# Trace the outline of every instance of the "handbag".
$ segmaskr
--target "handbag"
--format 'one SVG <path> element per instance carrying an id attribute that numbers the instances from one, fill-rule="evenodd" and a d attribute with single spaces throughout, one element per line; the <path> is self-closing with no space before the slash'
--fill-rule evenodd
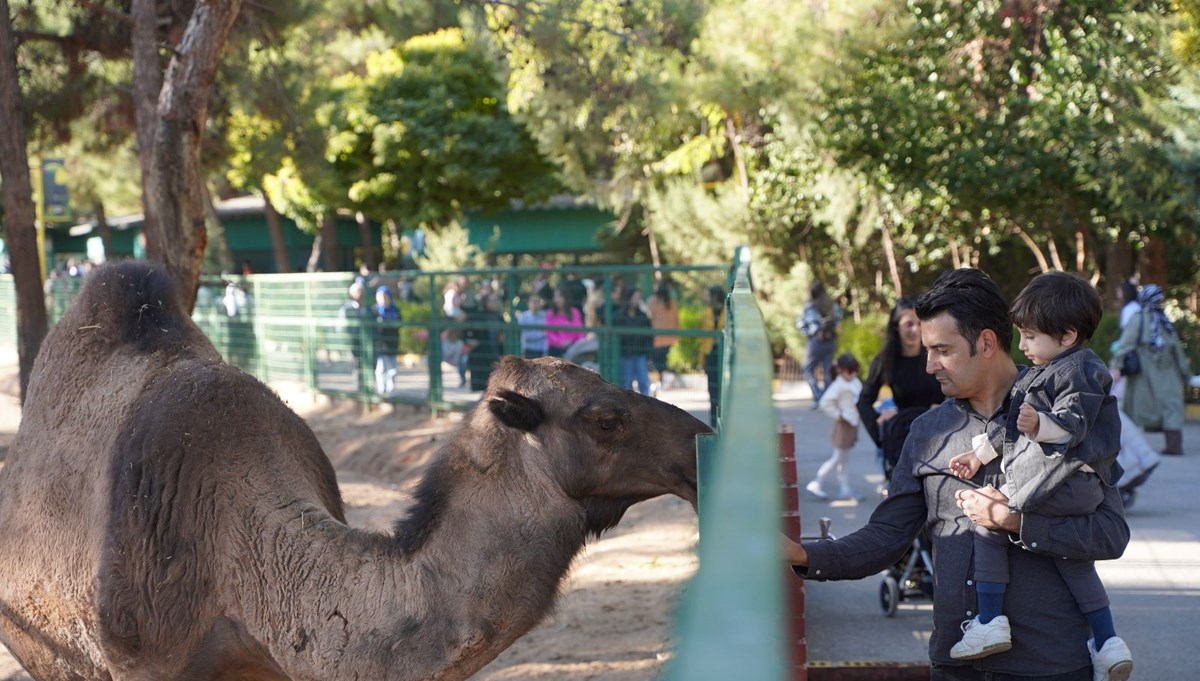
<path id="1" fill-rule="evenodd" d="M 1132 350 L 1124 356 L 1122 364 L 1121 371 L 1123 376 L 1135 376 L 1140 374 L 1142 370 L 1140 358 L 1136 350 Z"/>
<path id="2" fill-rule="evenodd" d="M 1123 358 L 1121 370 L 1123 376 L 1135 376 L 1141 374 L 1142 368 L 1139 354 L 1136 347 L 1129 351 Z M 1145 317 L 1144 313 L 1139 314 L 1140 321 L 1137 342 L 1140 343 L 1142 333 L 1144 329 Z"/>

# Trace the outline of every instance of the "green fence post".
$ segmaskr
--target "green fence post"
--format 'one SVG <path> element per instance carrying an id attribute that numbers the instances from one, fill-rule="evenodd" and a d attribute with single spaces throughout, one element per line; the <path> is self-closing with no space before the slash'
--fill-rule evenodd
<path id="1" fill-rule="evenodd" d="M 439 406 L 443 400 L 442 372 L 441 368 L 442 357 L 441 333 L 443 328 L 442 323 L 442 311 L 435 276 L 428 274 L 431 312 L 428 333 L 428 369 L 429 373 L 428 400 L 434 417 L 438 414 Z"/>
<path id="2" fill-rule="evenodd" d="M 785 623 L 784 572 L 780 551 L 779 533 L 782 498 L 779 474 L 779 440 L 771 387 L 770 349 L 764 321 L 751 292 L 745 267 L 739 267 L 736 283 L 728 299 L 723 339 L 720 435 L 712 442 L 699 442 L 698 478 L 701 539 L 698 552 L 700 565 L 676 614 L 676 653 L 665 674 L 666 681 L 781 681 L 789 670 Z"/>

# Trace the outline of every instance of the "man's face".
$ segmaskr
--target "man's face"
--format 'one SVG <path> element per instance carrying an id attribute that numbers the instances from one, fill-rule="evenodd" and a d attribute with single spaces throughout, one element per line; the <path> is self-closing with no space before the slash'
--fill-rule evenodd
<path id="1" fill-rule="evenodd" d="M 966 338 L 960 334 L 955 318 L 944 312 L 921 323 L 921 339 L 928 352 L 926 371 L 937 379 L 944 395 L 952 398 L 969 399 L 974 395 L 979 385 L 982 368 L 983 356 L 977 351 L 973 354 Z"/>

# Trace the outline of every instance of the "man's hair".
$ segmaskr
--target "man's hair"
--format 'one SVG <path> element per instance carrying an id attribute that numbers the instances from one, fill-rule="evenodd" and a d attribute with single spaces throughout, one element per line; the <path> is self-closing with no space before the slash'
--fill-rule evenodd
<path id="1" fill-rule="evenodd" d="M 1078 277 L 1064 272 L 1048 272 L 1036 276 L 1014 300 L 1011 310 L 1012 321 L 1020 328 L 1032 329 L 1060 340 L 1068 331 L 1073 330 L 1078 334 L 1077 345 L 1082 345 L 1092 337 L 1101 320 L 1103 308 L 1099 295 L 1089 283 Z"/>
<path id="2" fill-rule="evenodd" d="M 972 356 L 976 355 L 975 344 L 983 330 L 990 329 L 996 334 L 1001 350 L 1006 354 L 1010 353 L 1013 333 L 1013 329 L 1008 306 L 994 281 L 980 270 L 964 268 L 947 271 L 939 276 L 930 289 L 917 300 L 914 308 L 920 320 L 927 321 L 945 312 L 955 320 L 958 332 L 968 341 L 969 351 Z"/>

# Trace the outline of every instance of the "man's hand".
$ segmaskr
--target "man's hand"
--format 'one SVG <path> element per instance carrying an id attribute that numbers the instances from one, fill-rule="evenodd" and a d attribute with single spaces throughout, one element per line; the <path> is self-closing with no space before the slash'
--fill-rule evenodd
<path id="1" fill-rule="evenodd" d="M 1020 407 L 1017 423 L 1018 430 L 1031 438 L 1035 438 L 1038 432 L 1040 423 L 1040 418 L 1037 411 L 1027 402 L 1023 402 Z"/>
<path id="2" fill-rule="evenodd" d="M 973 450 L 959 454 L 951 459 L 949 465 L 952 473 L 956 476 L 962 479 L 969 479 L 974 477 L 982 466 L 982 462 Z"/>
<path id="3" fill-rule="evenodd" d="M 782 533 L 780 534 L 781 544 L 781 550 L 784 560 L 788 564 L 803 567 L 808 567 L 808 558 L 807 553 L 802 545 L 792 540 Z"/>
<path id="4" fill-rule="evenodd" d="M 957 505 L 971 521 L 987 529 L 1019 533 L 1021 526 L 1021 514 L 1008 508 L 1008 498 L 996 488 L 988 486 L 978 489 L 959 490 L 955 493 Z"/>

